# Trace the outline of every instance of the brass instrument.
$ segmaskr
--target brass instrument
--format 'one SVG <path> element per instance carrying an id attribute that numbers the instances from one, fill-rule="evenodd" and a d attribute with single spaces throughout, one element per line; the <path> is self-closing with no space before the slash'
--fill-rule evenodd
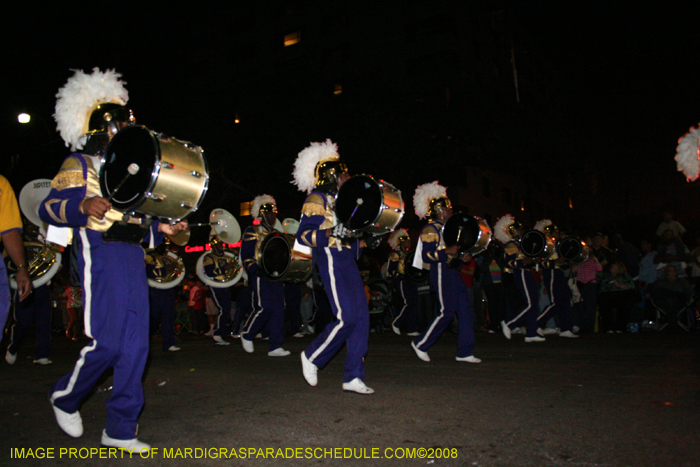
<path id="1" fill-rule="evenodd" d="M 31 223 L 25 226 L 25 237 L 24 244 L 29 276 L 35 288 L 44 285 L 57 273 L 61 266 L 62 256 L 55 245 L 44 241 L 44 237 L 46 230 L 46 224 L 41 221 L 38 212 L 40 204 L 49 195 L 51 179 L 37 179 L 26 184 L 22 189 L 18 200 L 21 211 Z M 10 275 L 10 284 L 13 289 L 18 288 L 14 276 L 17 267 L 8 260 L 8 271 Z M 4 258 L 7 252 L 2 252 Z"/>
<path id="2" fill-rule="evenodd" d="M 152 257 L 155 265 L 162 265 L 161 267 L 166 273 L 152 278 L 148 277 L 148 283 L 150 287 L 161 289 L 169 289 L 175 287 L 181 283 L 185 276 L 185 266 L 182 258 L 172 251 L 167 251 L 164 255 L 156 251 L 151 251 L 146 255 Z"/>
<path id="3" fill-rule="evenodd" d="M 234 251 L 225 251 L 223 255 L 225 259 L 224 274 L 216 277 L 211 277 L 206 274 L 204 268 L 204 261 L 207 256 L 212 254 L 211 250 L 201 255 L 197 262 L 196 271 L 198 276 L 205 284 L 215 288 L 227 288 L 236 284 L 240 279 L 245 271 L 240 261 L 239 250 Z M 215 209 L 210 214 L 210 222 L 207 224 L 212 226 L 211 236 L 214 240 L 231 244 L 237 243 L 241 238 L 241 232 L 239 224 L 233 215 L 223 209 Z"/>

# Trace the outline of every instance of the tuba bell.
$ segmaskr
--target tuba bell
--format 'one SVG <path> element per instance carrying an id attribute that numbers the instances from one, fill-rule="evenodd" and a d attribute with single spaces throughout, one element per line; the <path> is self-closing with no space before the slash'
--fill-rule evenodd
<path id="1" fill-rule="evenodd" d="M 183 260 L 177 253 L 176 248 L 167 248 L 171 243 L 181 246 L 171 237 L 168 235 L 164 241 L 165 247 L 160 247 L 146 252 L 146 264 L 147 270 L 152 266 L 154 271 L 148 273 L 148 286 L 158 289 L 169 289 L 177 286 L 181 283 L 185 276 L 186 270 Z"/>
<path id="2" fill-rule="evenodd" d="M 219 288 L 227 288 L 233 286 L 239 281 L 243 274 L 243 267 L 239 259 L 239 250 L 234 248 L 234 251 L 224 251 L 223 254 L 224 265 L 218 266 L 222 273 L 213 277 L 206 274 L 205 269 L 205 262 L 211 261 L 222 262 L 212 256 L 212 250 L 201 255 L 197 262 L 196 269 L 197 274 L 201 281 L 210 287 Z M 210 236 L 213 249 L 222 243 L 234 244 L 240 241 L 241 237 L 241 232 L 239 224 L 233 215 L 223 209 L 215 209 L 210 214 L 210 220 L 209 224 L 212 228 Z"/>
<path id="3" fill-rule="evenodd" d="M 22 213 L 32 224 L 26 223 L 24 235 L 24 245 L 26 256 L 29 276 L 35 288 L 44 285 L 57 273 L 61 266 L 62 256 L 55 245 L 45 241 L 46 225 L 40 218 L 38 212 L 40 205 L 48 195 L 50 191 L 51 179 L 38 179 L 28 183 L 22 188 L 18 201 Z M 8 258 L 8 272 L 10 276 L 10 284 L 13 289 L 18 288 L 14 275 L 16 267 Z M 2 252 L 4 258 L 7 252 Z"/>

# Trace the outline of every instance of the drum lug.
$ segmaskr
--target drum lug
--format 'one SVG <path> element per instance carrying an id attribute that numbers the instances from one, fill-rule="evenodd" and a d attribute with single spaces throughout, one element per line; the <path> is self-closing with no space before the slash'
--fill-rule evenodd
<path id="1" fill-rule="evenodd" d="M 150 199 L 157 202 L 161 202 L 165 199 L 164 198 L 163 196 L 152 193 L 148 193 L 147 196 Z"/>
<path id="2" fill-rule="evenodd" d="M 184 202 L 180 202 L 180 207 L 188 209 L 192 209 L 192 206 L 189 204 Z"/>
<path id="3" fill-rule="evenodd" d="M 162 161 L 161 163 L 161 167 L 164 169 L 174 169 L 174 165 L 166 161 Z"/>
<path id="4" fill-rule="evenodd" d="M 194 170 L 190 172 L 190 175 L 197 178 L 201 178 L 202 177 L 202 173 Z"/>

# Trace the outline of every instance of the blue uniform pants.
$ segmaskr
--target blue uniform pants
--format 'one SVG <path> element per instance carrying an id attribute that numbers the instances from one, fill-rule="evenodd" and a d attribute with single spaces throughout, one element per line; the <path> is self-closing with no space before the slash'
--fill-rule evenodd
<path id="1" fill-rule="evenodd" d="M 569 287 L 564 272 L 560 269 L 546 269 L 543 274 L 546 288 L 547 286 L 550 301 L 550 305 L 545 308 L 537 319 L 538 327 L 544 328 L 551 317 L 558 314 L 559 320 L 560 332 L 572 331 L 571 300 L 571 291 Z"/>
<path id="2" fill-rule="evenodd" d="M 317 249 L 317 263 L 324 287 L 334 314 L 337 320 L 327 325 L 317 338 L 304 350 L 307 359 L 319 368 L 323 368 L 345 343 L 347 352 L 344 364 L 344 382 L 349 382 L 356 378 L 364 381 L 365 371 L 363 359 L 368 349 L 369 327 L 369 310 L 363 283 L 353 253 L 348 249 L 339 251 L 330 247 Z"/>
<path id="3" fill-rule="evenodd" d="M 228 323 L 231 307 L 231 295 L 229 287 L 223 288 L 210 287 L 212 298 L 220 312 L 214 317 L 214 335 L 222 338 L 226 336 L 228 332 Z"/>
<path id="4" fill-rule="evenodd" d="M 255 336 L 264 329 L 266 325 L 269 332 L 269 343 L 268 350 L 272 351 L 282 346 L 283 340 L 285 306 L 284 299 L 284 284 L 280 282 L 274 282 L 258 276 L 257 274 L 251 274 L 249 278 L 249 282 L 252 286 L 253 292 L 252 298 L 253 302 L 253 311 L 244 326 L 241 337 L 251 342 Z"/>
<path id="5" fill-rule="evenodd" d="M 526 337 L 533 337 L 537 336 L 537 318 L 539 315 L 539 291 L 535 280 L 530 270 L 522 269 L 516 269 L 513 275 L 515 284 L 521 294 L 524 301 L 524 305 L 519 311 L 516 316 L 506 323 L 511 330 L 517 327 L 526 325 Z"/>
<path id="6" fill-rule="evenodd" d="M 150 312 L 151 328 L 155 330 L 160 322 L 163 342 L 162 349 L 167 350 L 172 346 L 176 345 L 174 326 L 175 316 L 175 304 L 177 291 L 176 287 L 168 289 L 160 289 L 149 286 L 149 298 Z"/>
<path id="7" fill-rule="evenodd" d="M 392 325 L 400 329 L 405 323 L 405 332 L 410 333 L 417 331 L 418 311 L 418 293 L 417 284 L 408 280 L 402 279 L 395 280 L 395 289 L 398 293 L 399 297 L 399 311 Z"/>
<path id="8" fill-rule="evenodd" d="M 143 407 L 144 399 L 141 380 L 148 355 L 149 312 L 148 305 L 148 291 L 143 250 L 140 246 L 119 242 L 104 243 L 99 232 L 81 229 L 76 245 L 78 249 L 78 267 L 84 295 L 85 334 L 93 340 L 81 352 L 73 371 L 61 378 L 52 388 L 50 398 L 55 406 L 68 413 L 79 411 L 82 402 L 107 369 L 114 368 L 112 393 L 106 404 L 108 412 L 106 427 L 107 435 L 115 439 L 132 439 L 136 437 L 138 416 Z"/>
<path id="9" fill-rule="evenodd" d="M 50 291 L 47 285 L 43 285 L 34 289 L 32 294 L 23 301 L 19 301 L 19 294 L 15 293 L 14 325 L 10 328 L 10 343 L 7 349 L 13 354 L 17 354 L 18 349 L 32 325 L 33 322 L 36 327 L 37 341 L 37 346 L 34 360 L 50 357 L 50 343 L 52 308 Z"/>
<path id="10" fill-rule="evenodd" d="M 430 273 L 431 284 L 437 295 L 439 306 L 438 315 L 424 332 L 414 340 L 415 346 L 420 350 L 425 352 L 436 342 L 453 320 L 456 313 L 458 318 L 458 340 L 457 357 L 462 358 L 472 356 L 475 344 L 473 325 L 473 314 L 467 288 L 457 269 L 449 269 L 446 263 L 432 263 Z"/>

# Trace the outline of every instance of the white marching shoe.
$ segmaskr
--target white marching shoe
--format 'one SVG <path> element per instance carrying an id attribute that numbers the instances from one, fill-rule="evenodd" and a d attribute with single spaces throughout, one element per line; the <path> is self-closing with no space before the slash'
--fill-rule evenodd
<path id="1" fill-rule="evenodd" d="M 281 347 L 280 347 L 276 349 L 268 352 L 268 356 L 275 357 L 283 357 L 287 356 L 291 354 L 291 352 Z"/>
<path id="2" fill-rule="evenodd" d="M 401 335 L 401 332 L 399 328 L 392 324 L 392 329 L 395 334 L 400 335 Z"/>
<path id="3" fill-rule="evenodd" d="M 12 354 L 8 348 L 5 358 L 7 362 L 7 363 L 11 365 L 15 363 L 16 362 L 17 354 Z"/>
<path id="4" fill-rule="evenodd" d="M 58 408 L 52 403 L 52 407 L 54 411 L 57 422 L 59 426 L 65 433 L 74 438 L 78 438 L 82 436 L 83 432 L 82 418 L 81 417 L 79 411 L 77 411 L 71 414 L 65 412 Z"/>
<path id="5" fill-rule="evenodd" d="M 240 339 L 243 349 L 248 353 L 253 353 L 254 351 L 254 345 L 252 341 L 246 340 L 242 335 Z"/>
<path id="6" fill-rule="evenodd" d="M 501 321 L 501 323 L 500 323 L 502 331 L 505 337 L 510 340 L 511 338 L 511 331 L 507 324 L 506 325 L 505 321 Z"/>
<path id="7" fill-rule="evenodd" d="M 353 392 L 360 394 L 366 395 L 373 394 L 374 390 L 366 386 L 364 382 L 358 378 L 356 378 L 351 381 L 346 383 L 343 383 L 342 387 L 344 391 Z"/>
<path id="8" fill-rule="evenodd" d="M 305 354 L 302 350 L 301 357 L 302 369 L 303 375 L 305 379 L 310 386 L 317 386 L 317 377 L 318 367 L 309 361 L 305 355 Z"/>
<path id="9" fill-rule="evenodd" d="M 129 451 L 132 455 L 137 454 L 148 453 L 151 449 L 150 445 L 135 438 L 128 440 L 113 439 L 106 434 L 106 429 L 102 433 L 101 444 L 106 447 L 113 447 Z"/>
<path id="10" fill-rule="evenodd" d="M 478 358 L 472 355 L 471 356 L 463 357 L 455 357 L 455 360 L 459 362 L 466 362 L 476 364 L 481 363 L 481 359 Z"/>
<path id="11" fill-rule="evenodd" d="M 230 345 L 230 342 L 224 340 L 221 336 L 215 335 L 214 334 L 213 338 L 215 345 L 225 346 Z"/>
<path id="12" fill-rule="evenodd" d="M 418 349 L 414 342 L 412 340 L 411 345 L 411 346 L 415 352 L 419 359 L 420 359 L 426 362 L 430 362 L 430 358 L 427 352 L 422 351 Z"/>
<path id="13" fill-rule="evenodd" d="M 566 331 L 559 333 L 560 338 L 561 337 L 570 338 L 577 338 L 580 336 L 570 331 Z"/>
<path id="14" fill-rule="evenodd" d="M 526 343 L 539 342 L 545 342 L 546 340 L 546 338 L 539 336 L 535 336 L 533 337 L 525 337 L 524 340 Z"/>

